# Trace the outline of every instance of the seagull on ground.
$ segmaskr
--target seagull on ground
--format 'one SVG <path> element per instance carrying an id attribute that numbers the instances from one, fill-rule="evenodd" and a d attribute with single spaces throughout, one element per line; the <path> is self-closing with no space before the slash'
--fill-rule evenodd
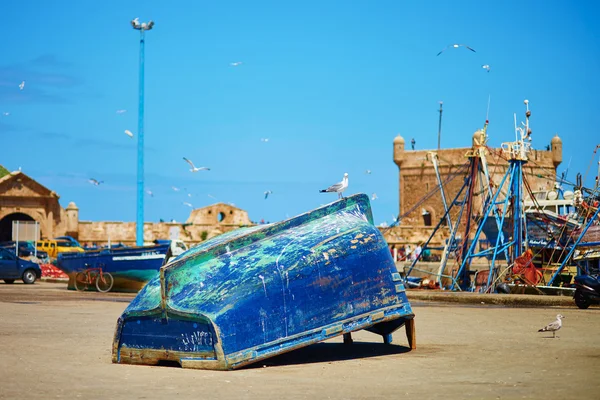
<path id="1" fill-rule="evenodd" d="M 550 323 L 546 326 L 543 328 L 538 330 L 538 332 L 552 332 L 553 334 L 553 338 L 557 337 L 556 336 L 556 331 L 558 331 L 562 326 L 562 321 L 561 321 L 564 317 L 563 315 L 559 314 L 558 313 L 556 317 L 557 318 L 556 320 Z"/>
<path id="2" fill-rule="evenodd" d="M 373 172 L 371 170 L 367 169 L 366 171 L 365 169 L 365 174 L 369 174 L 369 175 Z"/>
<path id="3" fill-rule="evenodd" d="M 103 183 L 104 183 L 103 181 L 99 181 L 93 178 L 91 178 L 90 177 L 89 182 L 92 184 L 96 186 L 98 186 Z"/>
<path id="4" fill-rule="evenodd" d="M 371 197 L 371 200 L 374 201 L 374 200 L 378 199 L 378 197 L 376 193 L 373 193 Z"/>
<path id="5" fill-rule="evenodd" d="M 441 51 L 436 55 L 438 56 L 444 52 L 446 50 L 450 48 L 455 48 L 464 47 L 473 52 L 477 52 L 474 49 L 466 45 L 462 44 L 454 44 L 446 46 L 442 51 Z"/>
<path id="6" fill-rule="evenodd" d="M 261 138 L 261 140 L 260 138 L 261 142 L 269 142 L 269 138 Z"/>
<path id="7" fill-rule="evenodd" d="M 195 167 L 195 166 L 192 161 L 188 159 L 185 157 L 183 157 L 183 160 L 187 162 L 191 167 L 190 172 L 196 172 L 204 170 L 210 170 L 210 168 L 206 167 Z"/>
<path id="8" fill-rule="evenodd" d="M 264 192 L 265 198 L 264 196 L 265 201 L 267 199 L 269 195 L 273 193 L 271 190 L 268 190 Z"/>
<path id="9" fill-rule="evenodd" d="M 338 193 L 338 198 L 343 198 L 342 192 L 348 187 L 348 173 L 345 173 L 343 178 L 342 181 L 332 185 L 326 189 L 318 191 L 321 193 L 331 193 L 333 192 Z"/>
<path id="10" fill-rule="evenodd" d="M 131 138 L 133 138 L 133 133 L 131 131 L 127 130 L 125 130 L 124 133 Z"/>
<path id="11" fill-rule="evenodd" d="M 127 112 L 127 110 L 125 109 L 120 109 L 115 112 L 118 114 L 123 114 Z"/>
<path id="12" fill-rule="evenodd" d="M 193 208 L 193 205 L 187 202 L 183 202 L 183 204 L 191 208 Z"/>
<path id="13" fill-rule="evenodd" d="M 485 64 L 487 65 L 482 65 L 482 68 L 487 70 L 488 74 L 489 73 L 491 68 L 490 65 Z"/>
<path id="14" fill-rule="evenodd" d="M 229 65 L 236 67 L 234 66 L 238 66 L 242 64 L 242 62 L 240 61 L 236 62 L 229 63 L 231 64 Z"/>
<path id="15" fill-rule="evenodd" d="M 25 81 L 23 80 L 19 85 L 19 89 L 22 90 L 24 89 L 25 85 Z"/>

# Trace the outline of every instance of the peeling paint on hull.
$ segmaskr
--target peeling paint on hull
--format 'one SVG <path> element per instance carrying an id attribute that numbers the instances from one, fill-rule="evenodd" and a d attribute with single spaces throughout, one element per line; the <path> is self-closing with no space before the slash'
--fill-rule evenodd
<path id="1" fill-rule="evenodd" d="M 210 240 L 184 253 L 160 269 L 160 273 L 143 288 L 118 320 L 113 346 L 113 362 L 154 365 L 162 361 L 175 361 L 184 367 L 208 369 L 233 369 L 304 346 L 361 329 L 366 329 L 384 336 L 384 342 L 391 342 L 391 332 L 406 324 L 410 345 L 414 347 L 414 315 L 385 241 L 373 223 L 368 196 L 362 194 L 346 198 L 285 221 L 269 225 L 237 230 Z"/>

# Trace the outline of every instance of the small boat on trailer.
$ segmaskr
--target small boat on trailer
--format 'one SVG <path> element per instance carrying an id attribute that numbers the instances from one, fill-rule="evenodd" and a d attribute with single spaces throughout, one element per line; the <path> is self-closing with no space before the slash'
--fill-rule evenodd
<path id="1" fill-rule="evenodd" d="M 169 256 L 179 254 L 188 249 L 182 241 L 172 241 L 167 244 L 160 244 L 149 246 L 109 248 L 78 253 L 60 253 L 57 259 L 57 266 L 69 276 L 68 289 L 75 289 L 75 276 L 78 272 L 90 269 L 102 268 L 102 272 L 109 272 L 115 280 L 111 291 L 138 292 L 149 281 L 157 275 L 160 268 Z"/>
<path id="2" fill-rule="evenodd" d="M 230 370 L 343 334 L 345 343 L 352 343 L 351 332 L 364 329 L 382 335 L 385 343 L 391 343 L 393 332 L 405 325 L 410 348 L 415 348 L 414 315 L 406 296 L 405 289 L 383 236 L 374 225 L 368 196 L 360 194 L 343 199 L 301 215 L 278 223 L 239 229 L 211 239 L 189 250 L 162 267 L 159 274 L 140 291 L 118 320 L 113 343 L 112 359 L 114 363 L 157 365 L 163 362 L 175 362 L 185 368 Z"/>

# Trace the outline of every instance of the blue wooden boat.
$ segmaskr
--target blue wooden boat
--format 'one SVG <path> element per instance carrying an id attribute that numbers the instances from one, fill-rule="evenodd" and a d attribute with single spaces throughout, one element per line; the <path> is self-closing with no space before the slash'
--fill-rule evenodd
<path id="1" fill-rule="evenodd" d="M 157 365 L 163 362 L 175 362 L 185 368 L 225 370 L 239 368 L 248 364 L 343 334 L 345 343 L 351 343 L 351 332 L 363 329 L 382 335 L 385 343 L 390 343 L 392 332 L 405 325 L 410 347 L 415 348 L 414 316 L 403 285 L 383 236 L 374 225 L 368 196 L 360 193 L 282 222 L 235 230 L 209 240 L 189 250 L 162 267 L 159 274 L 140 291 L 118 320 L 113 343 L 113 363 Z"/>
<path id="2" fill-rule="evenodd" d="M 59 253 L 57 260 L 57 266 L 69 276 L 68 289 L 74 289 L 74 279 L 77 272 L 90 268 L 96 268 L 101 267 L 104 272 L 108 272 L 114 277 L 114 283 L 112 291 L 137 292 L 149 281 L 158 275 L 159 270 L 163 263 L 169 249 L 169 244 L 138 247 L 126 247 L 94 250 L 81 253 Z"/>

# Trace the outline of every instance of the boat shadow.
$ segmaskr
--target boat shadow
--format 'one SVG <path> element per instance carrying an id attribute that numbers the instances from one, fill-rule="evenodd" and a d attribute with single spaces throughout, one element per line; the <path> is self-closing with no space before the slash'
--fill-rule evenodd
<path id="1" fill-rule="evenodd" d="M 402 354 L 412 351 L 409 347 L 400 345 L 379 343 L 355 342 L 353 344 L 335 343 L 318 343 L 282 354 L 250 365 L 245 368 L 250 369 L 266 367 L 276 367 L 281 366 L 332 362 L 400 354 Z"/>

